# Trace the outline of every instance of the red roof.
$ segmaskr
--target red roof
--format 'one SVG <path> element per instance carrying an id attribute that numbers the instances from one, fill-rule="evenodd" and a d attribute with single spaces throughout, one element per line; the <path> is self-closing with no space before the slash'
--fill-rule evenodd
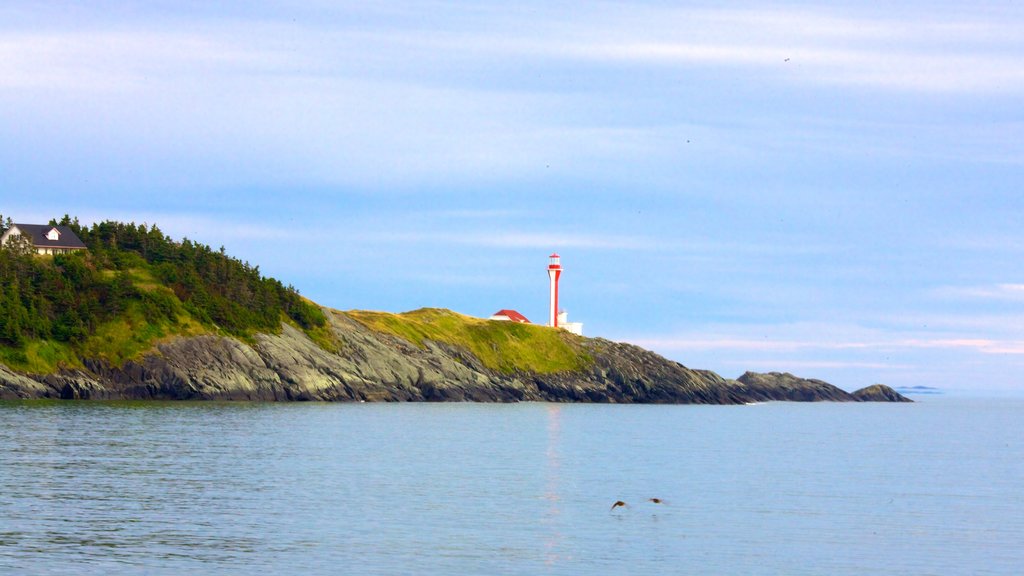
<path id="1" fill-rule="evenodd" d="M 525 316 L 518 312 L 514 310 L 506 309 L 502 309 L 492 315 L 493 316 L 502 316 L 506 317 L 511 321 L 523 323 L 531 323 Z"/>

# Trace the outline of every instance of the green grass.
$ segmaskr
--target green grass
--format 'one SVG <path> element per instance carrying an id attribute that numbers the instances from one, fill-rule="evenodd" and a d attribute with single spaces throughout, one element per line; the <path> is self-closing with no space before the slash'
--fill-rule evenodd
<path id="1" fill-rule="evenodd" d="M 133 284 L 139 289 L 146 292 L 160 291 L 166 293 L 173 304 L 176 317 L 175 321 L 153 321 L 146 317 L 141 301 L 132 301 L 116 318 L 100 324 L 84 339 L 71 342 L 59 342 L 48 340 L 29 340 L 20 347 L 0 346 L 0 362 L 13 369 L 31 373 L 51 373 L 60 368 L 83 368 L 81 358 L 93 358 L 107 360 L 112 366 L 123 366 L 126 361 L 140 359 L 146 352 L 151 351 L 160 340 L 180 336 L 194 336 L 211 331 L 192 318 L 173 294 L 170 289 L 157 283 L 147 269 L 133 269 L 130 273 Z"/>
<path id="2" fill-rule="evenodd" d="M 195 335 L 202 332 L 202 328 L 188 317 L 179 316 L 179 323 L 153 322 L 146 318 L 138 306 L 132 306 L 116 319 L 102 324 L 86 339 L 75 347 L 82 357 L 103 359 L 115 366 L 122 366 L 126 361 L 140 359 L 145 352 L 151 351 L 157 342 L 165 338 L 184 335 Z"/>
<path id="3" fill-rule="evenodd" d="M 147 264 L 143 263 L 142 267 L 134 267 L 125 271 L 131 279 L 134 286 L 138 289 L 144 291 L 152 291 L 161 289 L 170 291 L 167 287 L 163 286 L 153 275 Z M 114 270 L 102 270 L 101 273 L 104 278 L 111 279 L 117 275 L 118 271 Z"/>
<path id="4" fill-rule="evenodd" d="M 213 324 L 206 323 L 194 317 L 169 286 L 160 281 L 149 264 L 139 258 L 136 265 L 124 271 L 134 288 L 147 297 L 127 301 L 124 308 L 115 317 L 96 326 L 86 338 L 67 342 L 29 338 L 19 346 L 0 344 L 0 363 L 18 371 L 41 374 L 51 373 L 61 368 L 84 368 L 81 358 L 103 359 L 114 366 L 123 366 L 128 360 L 139 360 L 163 340 L 207 334 L 218 334 L 237 338 L 251 345 L 256 343 L 256 330 L 248 329 L 239 334 L 230 334 Z M 328 323 L 305 329 L 282 312 L 281 319 L 301 330 L 322 348 L 334 354 L 341 350 L 341 343 Z M 146 306 L 164 306 L 169 313 L 147 313 Z M 119 273 L 114 270 L 100 270 L 101 275 L 109 281 Z M 147 298 L 160 303 L 146 302 Z"/>
<path id="5" fill-rule="evenodd" d="M 176 323 L 150 321 L 143 314 L 139 305 L 134 304 L 116 319 L 100 324 L 86 339 L 71 343 L 58 342 L 49 340 L 31 340 L 19 348 L 0 345 L 0 362 L 13 369 L 30 373 L 49 374 L 60 368 L 84 368 L 80 358 L 93 358 L 105 360 L 114 366 L 123 366 L 126 361 L 139 359 L 147 352 L 151 351 L 161 340 L 182 336 L 194 336 L 211 332 L 182 311 Z"/>
<path id="6" fill-rule="evenodd" d="M 490 369 L 506 373 L 525 371 L 537 373 L 550 373 L 580 370 L 590 365 L 593 359 L 584 351 L 583 338 L 561 330 L 537 325 L 487 320 L 467 316 L 443 309 L 426 308 L 401 314 L 363 311 L 350 311 L 346 314 L 370 329 L 402 338 L 424 349 L 428 340 L 458 346 L 470 352 Z"/>
<path id="7" fill-rule="evenodd" d="M 81 361 L 68 344 L 47 340 L 28 341 L 22 348 L 15 348 L 0 346 L 0 362 L 13 369 L 29 373 L 43 374 L 52 372 L 59 366 L 71 368 L 82 368 Z"/>
<path id="8" fill-rule="evenodd" d="M 304 328 L 294 321 L 284 316 L 283 321 L 303 332 L 322 349 L 333 354 L 339 353 L 342 348 L 342 343 L 335 333 L 330 322 L 327 322 L 323 325 L 310 328 Z"/>

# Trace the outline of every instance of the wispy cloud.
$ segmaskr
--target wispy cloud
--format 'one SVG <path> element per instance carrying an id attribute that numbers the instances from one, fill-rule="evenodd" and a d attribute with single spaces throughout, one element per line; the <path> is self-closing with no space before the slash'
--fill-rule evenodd
<path id="1" fill-rule="evenodd" d="M 851 14 L 823 9 L 687 9 L 607 3 L 572 20 L 552 19 L 540 26 L 505 9 L 478 12 L 479 23 L 468 18 L 461 27 L 425 31 L 409 25 L 362 30 L 357 27 L 331 27 L 331 15 L 318 21 L 286 24 L 227 18 L 195 25 L 180 19 L 177 27 L 140 21 L 131 29 L 111 27 L 39 32 L 4 31 L 0 37 L 0 86 L 42 86 L 72 88 L 120 88 L 158 79 L 215 70 L 222 74 L 319 78 L 340 75 L 378 75 L 391 66 L 404 75 L 412 64 L 474 59 L 495 62 L 562 59 L 659 65 L 767 67 L 779 79 L 941 92 L 1018 92 L 1024 89 L 1024 63 L 1021 59 L 1021 22 L 970 15 L 944 19 L 941 14 L 910 20 L 899 15 Z M 376 66 L 359 68 L 337 54 L 361 52 Z M 495 31 L 495 21 L 506 22 Z"/>
<path id="2" fill-rule="evenodd" d="M 702 351 L 756 351 L 780 354 L 799 352 L 832 351 L 891 352 L 903 350 L 965 350 L 985 354 L 996 354 L 1013 355 L 1024 354 L 1024 340 L 981 337 L 883 337 L 848 339 L 829 339 L 825 333 L 816 338 L 799 339 L 753 338 L 738 336 L 663 336 L 627 338 L 629 342 L 653 349 L 678 353 Z"/>
<path id="3" fill-rule="evenodd" d="M 413 281 L 445 286 L 458 287 L 465 287 L 469 286 L 478 288 L 483 287 L 491 288 L 498 287 L 515 287 L 524 285 L 522 279 L 505 274 L 462 274 L 449 272 L 439 273 L 434 273 L 415 271 L 404 271 L 400 275 L 403 281 Z"/>
<path id="4" fill-rule="evenodd" d="M 989 300 L 1024 301 L 1024 284 L 1014 283 L 1001 283 L 991 285 L 958 287 L 945 287 L 937 289 L 933 292 L 938 296 L 948 298 L 959 298 Z"/>
<path id="5" fill-rule="evenodd" d="M 982 332 L 980 327 L 973 331 L 917 331 L 903 327 L 872 328 L 839 321 L 832 323 L 750 324 L 699 326 L 675 333 L 616 338 L 652 349 L 668 357 L 678 359 L 689 366 L 706 367 L 731 375 L 745 371 L 790 371 L 801 375 L 817 377 L 851 389 L 875 382 L 906 385 L 923 384 L 950 386 L 1017 386 L 1020 379 L 1010 376 L 1024 360 L 1024 342 L 1019 329 L 1007 334 L 991 334 Z"/>
<path id="6" fill-rule="evenodd" d="M 309 237 L 309 231 L 269 224 L 244 221 L 231 216 L 216 217 L 176 212 L 127 212 L 119 210 L 112 210 L 107 212 L 87 211 L 76 215 L 82 224 L 88 226 L 95 222 L 111 220 L 140 224 L 155 225 L 165 234 L 178 241 L 185 237 L 201 243 L 229 243 L 233 241 L 255 241 L 274 242 L 284 240 L 296 240 Z M 38 221 L 44 221 L 54 216 L 45 217 L 29 212 L 27 218 L 34 218 Z"/>
<path id="7" fill-rule="evenodd" d="M 967 349 L 986 354 L 1004 354 L 1015 355 L 1024 354 L 1024 341 L 1012 340 L 999 340 L 983 338 L 938 338 L 936 339 L 909 339 L 877 343 L 877 347 L 906 348 L 947 349 Z"/>
<path id="8" fill-rule="evenodd" d="M 354 227 L 349 229 L 350 236 L 366 241 L 389 243 L 406 243 L 477 246 L 499 248 L 566 249 L 570 248 L 636 251 L 665 254 L 682 261 L 706 260 L 727 262 L 726 256 L 766 257 L 824 255 L 843 250 L 840 245 L 799 243 L 789 240 L 773 244 L 712 239 L 701 237 L 660 238 L 642 234 L 595 233 L 576 231 L 552 232 L 531 230 L 528 224 L 517 227 L 498 222 L 492 229 L 481 230 L 476 227 L 455 231 L 443 231 L 432 225 L 401 226 L 399 232 L 381 233 L 378 227 Z M 414 222 L 418 213 L 404 214 L 397 212 L 392 217 L 399 222 Z M 466 220 L 489 219 L 490 215 L 486 213 L 465 215 Z"/>
<path id="9" fill-rule="evenodd" d="M 178 188 L 228 184 L 228 174 L 249 184 L 282 185 L 294 183 L 385 188 L 421 183 L 486 184 L 507 179 L 550 181 L 565 176 L 636 188 L 677 188 L 681 171 L 697 174 L 711 166 L 783 156 L 802 159 L 808 153 L 934 155 L 959 158 L 987 156 L 998 162 L 1021 162 L 1016 127 L 981 129 L 971 123 L 927 132 L 934 146 L 919 146 L 917 138 L 877 138 L 879 131 L 921 135 L 921 126 L 879 125 L 868 130 L 790 118 L 781 132 L 777 121 L 708 119 L 705 126 L 673 110 L 670 121 L 637 105 L 631 76 L 643 71 L 654 99 L 667 103 L 679 89 L 669 76 L 647 73 L 650 66 L 702 72 L 710 86 L 732 67 L 744 70 L 739 81 L 765 86 L 856 85 L 871 89 L 994 94 L 1024 92 L 1024 60 L 1014 22 L 972 16 L 965 21 L 918 20 L 824 10 L 701 10 L 605 3 L 569 19 L 544 12 L 528 17 L 497 2 L 449 19 L 430 14 L 431 3 L 357 9 L 376 15 L 373 27 L 347 21 L 349 9 L 325 9 L 322 18 L 272 22 L 230 13 L 203 19 L 184 13 L 170 19 L 142 15 L 128 24 L 94 15 L 83 24 L 0 28 L 0 121 L 11 127 L 13 139 L 43 147 L 58 139 L 80 150 L 105 151 L 63 173 L 115 182 L 133 177 L 118 159 L 132 155 L 152 182 Z M 578 80 L 558 81 L 570 69 Z"/>
<path id="10" fill-rule="evenodd" d="M 1006 234 L 999 235 L 979 233 L 973 230 L 970 235 L 960 234 L 935 240 L 938 246 L 949 249 L 976 251 L 990 253 L 1017 253 L 1024 252 L 1024 240 L 1019 237 Z M 1020 125 L 1020 132 L 1024 132 L 1024 125 Z M 1024 210 L 1020 213 L 1024 217 Z"/>
<path id="11" fill-rule="evenodd" d="M 0 32 L 0 88 L 44 88 L 91 92 L 119 92 L 145 89 L 147 85 L 162 85 L 211 73 L 238 75 L 256 75 L 287 69 L 292 64 L 286 52 L 266 49 L 256 44 L 232 39 L 232 34 L 223 34 L 224 30 L 209 30 L 205 33 L 185 30 L 141 30 L 97 29 L 84 31 Z"/>
<path id="12" fill-rule="evenodd" d="M 774 367 L 785 366 L 787 370 L 812 369 L 848 369 L 852 368 L 878 370 L 903 370 L 915 368 L 912 365 L 880 362 L 840 361 L 791 359 L 783 357 L 777 358 L 749 359 L 747 358 L 723 361 L 722 364 L 746 370 L 762 366 Z M 767 368 L 771 371 L 776 368 Z"/>
<path id="13" fill-rule="evenodd" d="M 529 211 L 525 210 L 501 209 L 452 209 L 448 210 L 436 210 L 411 214 L 414 216 L 420 216 L 430 218 L 441 218 L 457 220 L 499 220 L 529 216 L 533 213 Z"/>
<path id="14" fill-rule="evenodd" d="M 377 236 L 372 232 L 367 235 L 382 242 L 418 243 L 480 246 L 496 248 L 535 248 L 539 249 L 572 248 L 621 250 L 651 250 L 659 245 L 651 239 L 635 236 L 623 236 L 611 234 L 557 233 L 492 230 L 494 231 L 469 231 L 462 233 L 428 232 L 402 232 Z"/>
<path id="15" fill-rule="evenodd" d="M 956 18 L 945 21 L 939 17 L 911 20 L 895 15 L 890 17 L 845 15 L 822 10 L 817 11 L 784 9 L 770 11 L 741 9 L 697 10 L 653 9 L 632 20 L 634 25 L 619 29 L 596 42 L 593 38 L 565 44 L 563 52 L 581 58 L 662 65 L 706 65 L 756 67 L 774 71 L 777 77 L 803 82 L 861 86 L 884 89 L 932 92 L 1018 92 L 1023 90 L 1024 66 L 1017 54 L 1021 48 L 1019 22 Z"/>

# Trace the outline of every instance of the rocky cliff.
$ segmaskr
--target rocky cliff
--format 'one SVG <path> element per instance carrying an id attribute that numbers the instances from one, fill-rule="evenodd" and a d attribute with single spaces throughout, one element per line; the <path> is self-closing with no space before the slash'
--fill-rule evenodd
<path id="1" fill-rule="evenodd" d="M 465 347 L 428 339 L 418 343 L 368 327 L 349 314 L 325 309 L 334 336 L 339 344 L 337 352 L 329 352 L 288 324 L 277 334 L 258 334 L 252 343 L 215 335 L 176 338 L 158 343 L 150 353 L 116 366 L 100 359 L 82 359 L 82 367 L 45 374 L 21 374 L 0 365 L 0 398 L 269 400 L 374 401 L 466 401 L 503 402 L 520 401 L 732 404 L 774 400 L 906 401 L 893 390 L 847 393 L 823 381 L 800 379 L 788 374 L 745 374 L 737 380 L 728 380 L 710 371 L 693 370 L 639 347 L 600 339 L 580 338 L 573 343 L 587 360 L 581 368 L 549 372 L 491 369 Z"/>

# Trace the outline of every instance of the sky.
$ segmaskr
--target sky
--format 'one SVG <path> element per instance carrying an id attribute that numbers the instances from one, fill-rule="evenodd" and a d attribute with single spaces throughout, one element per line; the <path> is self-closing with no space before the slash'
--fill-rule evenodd
<path id="1" fill-rule="evenodd" d="M 0 214 L 34 224 L 70 213 L 86 223 L 111 219 L 158 225 L 168 235 L 222 247 L 327 307 L 393 311 L 439 306 L 481 318 L 510 307 L 543 324 L 547 311 L 547 255 L 562 255 L 561 304 L 588 335 L 639 344 L 685 365 L 735 377 L 748 370 L 789 372 L 828 381 L 849 390 L 872 384 L 1024 392 L 1024 9 L 1018 2 L 904 2 L 894 6 L 849 2 L 576 2 L 412 1 L 376 2 L 0 2 Z"/>

